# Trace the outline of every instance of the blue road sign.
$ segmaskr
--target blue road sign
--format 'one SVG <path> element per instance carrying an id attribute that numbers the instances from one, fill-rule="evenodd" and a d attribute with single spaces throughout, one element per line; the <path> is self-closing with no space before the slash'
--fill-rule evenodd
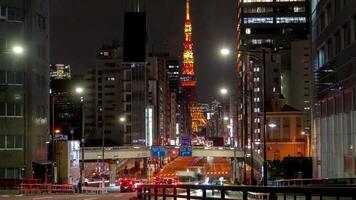
<path id="1" fill-rule="evenodd" d="M 181 145 L 186 146 L 191 146 L 191 137 L 189 136 L 182 136 L 181 139 Z"/>
<path id="2" fill-rule="evenodd" d="M 151 156 L 154 157 L 165 157 L 166 155 L 166 151 L 165 147 L 159 146 L 152 146 L 151 149 Z"/>
<path id="3" fill-rule="evenodd" d="M 180 149 L 180 156 L 183 157 L 192 157 L 192 147 L 190 146 L 181 146 Z"/>

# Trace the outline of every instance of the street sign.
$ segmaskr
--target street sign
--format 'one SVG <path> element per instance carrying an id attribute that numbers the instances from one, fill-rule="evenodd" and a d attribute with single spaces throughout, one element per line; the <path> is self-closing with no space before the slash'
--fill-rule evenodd
<path id="1" fill-rule="evenodd" d="M 191 137 L 189 136 L 182 136 L 181 139 L 181 145 L 184 146 L 191 146 Z"/>
<path id="2" fill-rule="evenodd" d="M 182 157 L 192 157 L 192 147 L 190 146 L 181 146 L 180 149 L 180 154 L 178 154 Z"/>
<path id="3" fill-rule="evenodd" d="M 152 146 L 151 151 L 151 156 L 154 157 L 165 157 L 166 155 L 166 151 L 165 147 L 159 146 Z"/>
<path id="4" fill-rule="evenodd" d="M 55 141 L 59 141 L 68 140 L 68 135 L 56 135 L 54 138 Z"/>

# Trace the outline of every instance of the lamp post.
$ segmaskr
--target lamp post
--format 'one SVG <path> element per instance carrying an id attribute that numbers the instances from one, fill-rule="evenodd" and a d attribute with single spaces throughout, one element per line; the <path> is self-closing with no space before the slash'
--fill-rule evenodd
<path id="1" fill-rule="evenodd" d="M 75 89 L 75 93 L 78 95 L 80 95 L 81 106 L 82 116 L 82 120 L 81 125 L 82 123 L 81 132 L 81 141 L 80 139 L 81 147 L 81 159 L 82 157 L 80 164 L 80 185 L 83 186 L 85 173 L 84 160 L 85 160 L 84 157 L 85 139 L 85 117 L 84 100 L 84 96 L 81 95 L 84 93 L 84 88 L 82 87 L 76 87 Z M 81 191 L 81 188 L 80 189 Z"/>

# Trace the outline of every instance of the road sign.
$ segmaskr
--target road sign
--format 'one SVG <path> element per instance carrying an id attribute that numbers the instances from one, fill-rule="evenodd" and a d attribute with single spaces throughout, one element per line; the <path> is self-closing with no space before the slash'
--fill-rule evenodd
<path id="1" fill-rule="evenodd" d="M 151 156 L 154 157 L 165 157 L 166 155 L 166 151 L 165 147 L 159 146 L 152 146 L 151 151 Z"/>
<path id="2" fill-rule="evenodd" d="M 68 135 L 64 135 L 60 134 L 62 135 L 56 135 L 54 138 L 54 140 L 59 141 L 68 140 Z"/>
<path id="3" fill-rule="evenodd" d="M 180 149 L 180 156 L 183 157 L 192 157 L 192 147 L 190 146 L 181 146 Z"/>
<path id="4" fill-rule="evenodd" d="M 189 136 L 182 136 L 181 139 L 181 145 L 184 146 L 191 146 L 191 137 Z"/>

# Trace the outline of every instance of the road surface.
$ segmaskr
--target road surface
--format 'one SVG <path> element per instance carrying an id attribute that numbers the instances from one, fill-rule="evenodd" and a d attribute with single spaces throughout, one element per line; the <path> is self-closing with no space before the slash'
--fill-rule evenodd
<path id="1" fill-rule="evenodd" d="M 61 194 L 54 194 L 34 195 L 28 196 L 14 195 L 2 195 L 0 196 L 0 200 L 128 200 L 137 196 L 135 192 L 132 193 L 114 193 L 98 195 L 82 194 L 69 194 L 65 195 Z"/>

